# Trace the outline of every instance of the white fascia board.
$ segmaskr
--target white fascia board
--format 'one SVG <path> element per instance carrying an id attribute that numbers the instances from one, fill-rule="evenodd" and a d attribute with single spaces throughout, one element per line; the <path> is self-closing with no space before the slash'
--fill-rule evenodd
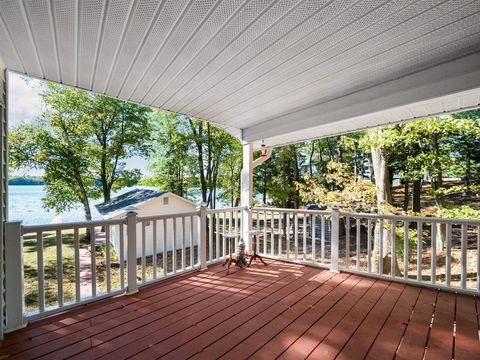
<path id="1" fill-rule="evenodd" d="M 351 120 L 350 131 L 362 129 L 358 122 L 358 117 L 375 116 L 390 112 L 394 109 L 410 105 L 414 106 L 419 103 L 440 98 L 458 93 L 480 88 L 480 52 L 446 63 L 403 77 L 348 95 L 326 102 L 301 109 L 266 121 L 243 130 L 243 142 L 254 143 L 264 139 L 286 136 L 290 133 L 317 128 L 323 125 L 332 125 L 336 123 Z M 309 138 L 326 136 L 324 134 L 311 132 Z M 375 126 L 385 125 L 388 121 L 378 121 Z M 348 132 L 349 128 L 342 127 L 342 133 Z M 266 142 L 268 146 L 282 144 L 273 144 Z M 294 141 L 301 141 L 301 138 Z"/>

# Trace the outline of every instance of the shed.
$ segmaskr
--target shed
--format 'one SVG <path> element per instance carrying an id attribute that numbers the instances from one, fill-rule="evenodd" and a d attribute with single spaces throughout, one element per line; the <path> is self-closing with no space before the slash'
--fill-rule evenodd
<path id="1" fill-rule="evenodd" d="M 182 248 L 184 243 L 189 247 L 191 235 L 192 222 L 195 230 L 197 226 L 197 218 L 188 216 L 182 217 L 181 213 L 189 213 L 196 210 L 196 203 L 170 192 L 165 192 L 147 189 L 135 189 L 113 198 L 109 201 L 96 205 L 97 209 L 104 219 L 114 219 L 126 216 L 127 210 L 126 209 L 133 206 L 138 208 L 138 217 L 174 214 L 181 216 L 163 221 L 158 221 L 156 225 L 156 236 L 154 236 L 154 226 L 153 221 L 145 221 L 145 256 L 153 256 L 153 242 L 156 238 L 156 244 L 157 254 L 163 253 L 164 249 L 164 238 L 166 233 L 167 251 L 172 251 L 174 242 L 177 250 Z M 110 240 L 118 255 L 120 252 L 120 228 L 112 226 Z M 140 221 L 137 225 L 137 258 L 142 257 L 142 247 L 143 225 Z M 124 251 L 125 260 L 127 253 L 127 245 L 125 242 Z M 124 239 L 127 239 L 126 232 L 126 227 L 124 227 Z M 166 225 L 166 232 L 162 229 Z M 175 221 L 175 232 L 173 227 Z"/>

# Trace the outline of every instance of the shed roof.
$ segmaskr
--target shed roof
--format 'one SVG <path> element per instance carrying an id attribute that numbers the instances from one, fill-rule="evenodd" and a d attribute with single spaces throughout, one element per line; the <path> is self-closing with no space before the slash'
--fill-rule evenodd
<path id="1" fill-rule="evenodd" d="M 168 192 L 161 192 L 153 190 L 145 189 L 135 189 L 133 190 L 113 198 L 110 201 L 95 205 L 100 214 L 104 215 L 112 213 L 126 208 L 129 206 L 135 206 L 139 205 L 148 201 L 162 196 Z"/>

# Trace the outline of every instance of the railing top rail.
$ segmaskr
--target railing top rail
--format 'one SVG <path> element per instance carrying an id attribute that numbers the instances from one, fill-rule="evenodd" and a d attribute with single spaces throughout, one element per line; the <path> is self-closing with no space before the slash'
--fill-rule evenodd
<path id="1" fill-rule="evenodd" d="M 246 208 L 242 207 L 226 207 L 228 208 L 211 209 L 207 209 L 207 213 L 220 213 L 236 211 L 244 210 Z"/>
<path id="2" fill-rule="evenodd" d="M 279 212 L 292 213 L 312 214 L 313 215 L 331 215 L 331 211 L 325 210 L 317 210 L 295 209 L 278 208 L 270 207 L 253 207 L 252 210 L 257 211 Z"/>
<path id="3" fill-rule="evenodd" d="M 107 225 L 113 225 L 126 224 L 126 218 L 121 218 L 117 219 L 107 219 L 90 221 L 76 222 L 54 223 L 50 224 L 34 225 L 22 225 L 22 234 L 50 231 L 75 229 L 82 228 L 88 228 Z"/>
<path id="4" fill-rule="evenodd" d="M 196 216 L 200 215 L 200 211 L 198 210 L 196 211 L 182 212 L 176 213 L 172 213 L 159 215 L 155 215 L 137 216 L 137 220 L 138 222 L 147 221 L 151 221 L 167 219 L 180 218 L 185 217 Z"/>
<path id="5" fill-rule="evenodd" d="M 358 213 L 340 212 L 340 216 L 347 216 L 356 218 L 375 219 L 392 220 L 414 222 L 431 222 L 449 224 L 460 224 L 473 225 L 480 226 L 480 220 L 462 219 L 443 218 L 437 217 L 421 217 L 411 216 L 379 214 L 362 213 Z"/>

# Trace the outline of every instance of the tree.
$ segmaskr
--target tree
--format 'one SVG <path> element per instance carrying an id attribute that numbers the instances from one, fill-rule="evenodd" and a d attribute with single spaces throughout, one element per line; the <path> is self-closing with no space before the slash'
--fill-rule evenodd
<path id="1" fill-rule="evenodd" d="M 233 138 L 227 145 L 227 150 L 220 164 L 220 177 L 219 184 L 222 191 L 220 195 L 225 200 L 232 206 L 238 206 L 240 199 L 240 179 L 242 167 L 242 148 L 240 143 Z M 215 207 L 216 196 L 213 196 L 214 202 L 213 207 Z"/>
<path id="2" fill-rule="evenodd" d="M 269 164 L 273 164 L 272 174 L 270 183 L 271 187 L 268 192 L 273 200 L 273 205 L 288 208 L 298 208 L 300 204 L 300 196 L 296 185 L 303 177 L 302 175 L 305 170 L 305 157 L 304 153 L 300 152 L 301 147 L 298 145 L 288 145 L 283 147 L 274 149 L 272 157 L 274 160 Z"/>
<path id="3" fill-rule="evenodd" d="M 389 178 L 390 174 L 388 167 L 389 158 L 395 147 L 396 139 L 396 129 L 392 128 L 386 128 L 382 129 L 374 129 L 369 131 L 363 142 L 363 146 L 370 146 L 376 190 L 377 213 L 384 214 L 389 212 L 389 208 L 392 203 L 391 183 Z M 376 268 L 382 261 L 384 271 L 387 272 L 390 267 L 392 256 L 388 252 L 391 247 L 392 242 L 396 241 L 396 239 L 392 239 L 391 232 L 387 230 L 387 226 L 378 222 L 375 227 L 374 232 L 374 244 L 373 255 L 376 261 L 373 261 L 373 271 L 377 271 Z M 400 273 L 397 259 L 395 266 L 396 275 Z M 383 242 L 382 247 L 384 253 L 380 253 L 380 242 Z"/>
<path id="4" fill-rule="evenodd" d="M 151 119 L 153 130 L 151 141 L 151 145 L 152 151 L 149 160 L 149 167 L 154 176 L 145 183 L 159 187 L 164 191 L 169 191 L 183 197 L 188 197 L 187 191 L 190 184 L 191 170 L 194 165 L 190 152 L 191 142 L 185 122 L 180 121 L 176 114 L 166 111 L 157 111 Z"/>
<path id="5" fill-rule="evenodd" d="M 84 92 L 49 84 L 43 95 L 44 102 L 48 105 L 47 110 L 32 124 L 23 124 L 12 130 L 9 137 L 10 157 L 10 163 L 13 168 L 27 167 L 45 170 L 44 180 L 46 184 L 46 195 L 43 201 L 45 207 L 60 212 L 74 208 L 78 202 L 82 204 L 87 222 L 91 219 L 91 213 L 89 199 L 98 198 L 99 194 L 95 175 L 93 171 L 92 142 L 88 140 L 91 133 L 88 106 L 88 94 Z"/>
<path id="6" fill-rule="evenodd" d="M 127 159 L 134 156 L 145 156 L 149 151 L 148 141 L 151 131 L 149 116 L 151 111 L 149 108 L 97 95 L 89 95 L 88 107 L 90 123 L 96 142 L 92 148 L 94 158 L 94 169 L 101 181 L 104 202 L 111 200 L 112 190 L 117 190 L 126 186 L 131 186 L 139 182 L 141 175 L 139 169 L 129 170 L 125 168 Z"/>
<path id="7" fill-rule="evenodd" d="M 46 82 L 42 94 L 42 100 L 47 110 L 31 124 L 23 124 L 12 130 L 10 137 L 10 157 L 13 168 L 32 167 L 44 170 L 47 196 L 43 199 L 45 207 L 53 209 L 59 213 L 74 208 L 79 202 L 83 206 L 86 220 L 91 220 L 90 199 L 96 199 L 103 196 L 104 202 L 111 199 L 111 191 L 137 183 L 140 177 L 140 170 L 125 170 L 125 160 L 131 156 L 145 154 L 147 150 L 145 144 L 150 134 L 148 123 L 149 109 L 67 87 Z"/>
<path id="8" fill-rule="evenodd" d="M 214 209 L 216 205 L 216 200 L 219 196 L 234 202 L 239 195 L 239 188 L 241 165 L 241 147 L 238 141 L 226 132 L 208 122 L 170 113 L 165 112 L 160 115 L 160 121 L 155 131 L 155 135 L 152 139 L 152 145 L 153 151 L 149 160 L 151 169 L 155 177 L 149 180 L 148 184 L 160 186 L 165 190 L 174 191 L 178 194 L 186 195 L 187 189 L 200 190 L 200 199 Z"/>

